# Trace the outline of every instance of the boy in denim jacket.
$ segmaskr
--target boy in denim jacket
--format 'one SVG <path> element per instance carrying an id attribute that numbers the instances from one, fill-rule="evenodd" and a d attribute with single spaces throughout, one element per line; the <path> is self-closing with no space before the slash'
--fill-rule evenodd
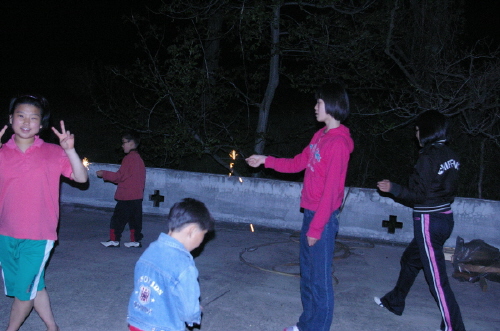
<path id="1" fill-rule="evenodd" d="M 198 280 L 198 271 L 190 252 L 199 246 L 202 242 L 206 233 L 213 229 L 214 221 L 205 205 L 200 201 L 190 198 L 186 198 L 171 207 L 167 220 L 167 226 L 168 234 L 162 232 L 157 240 L 152 242 L 136 263 L 134 275 L 134 289 L 129 301 L 127 318 L 130 331 L 149 331 L 154 330 L 177 331 L 184 331 L 186 325 L 201 324 L 201 311 L 199 303 L 200 292 Z"/>

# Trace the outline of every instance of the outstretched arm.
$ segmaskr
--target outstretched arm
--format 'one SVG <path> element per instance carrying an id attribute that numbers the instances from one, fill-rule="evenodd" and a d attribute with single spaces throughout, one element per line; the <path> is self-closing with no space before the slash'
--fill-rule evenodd
<path id="1" fill-rule="evenodd" d="M 255 155 L 255 154 L 245 159 L 245 160 L 249 166 L 253 167 L 257 167 L 265 163 L 267 156 L 263 155 Z"/>
<path id="2" fill-rule="evenodd" d="M 71 178 L 77 182 L 83 183 L 87 181 L 88 177 L 88 173 L 76 151 L 74 147 L 74 135 L 65 129 L 64 121 L 60 120 L 61 129 L 60 133 L 56 128 L 52 127 L 53 131 L 59 139 L 61 147 L 64 149 L 70 161 L 72 169 L 72 173 Z"/>

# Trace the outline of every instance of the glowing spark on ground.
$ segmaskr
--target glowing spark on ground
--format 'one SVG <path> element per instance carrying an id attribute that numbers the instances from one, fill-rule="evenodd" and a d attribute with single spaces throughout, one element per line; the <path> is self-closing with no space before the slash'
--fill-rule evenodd
<path id="1" fill-rule="evenodd" d="M 240 177 L 239 176 L 239 180 L 242 184 L 243 183 L 243 179 Z"/>
<path id="2" fill-rule="evenodd" d="M 252 232 L 254 232 L 254 229 L 253 224 L 250 224 L 251 233 Z"/>
<path id="3" fill-rule="evenodd" d="M 89 162 L 88 158 L 85 157 L 82 161 L 83 166 L 88 170 L 89 170 L 89 167 L 91 163 Z"/>

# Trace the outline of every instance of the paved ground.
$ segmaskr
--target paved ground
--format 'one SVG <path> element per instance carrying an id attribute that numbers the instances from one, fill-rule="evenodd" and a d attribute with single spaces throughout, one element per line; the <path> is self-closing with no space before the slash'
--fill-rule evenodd
<path id="1" fill-rule="evenodd" d="M 256 228 L 252 233 L 248 225 L 237 225 L 224 223 L 217 226 L 214 236 L 196 254 L 195 260 L 199 270 L 204 314 L 201 327 L 194 330 L 211 331 L 279 331 L 295 323 L 301 311 L 299 292 L 299 278 L 292 275 L 297 272 L 298 252 L 296 234 L 281 230 Z M 132 286 L 134 264 L 144 249 L 104 248 L 98 242 L 107 239 L 110 210 L 83 209 L 66 205 L 61 211 L 60 239 L 47 270 L 46 281 L 56 319 L 62 330 L 83 331 L 126 331 L 126 309 Z M 373 296 L 382 295 L 393 287 L 399 271 L 399 259 L 404 247 L 369 243 L 359 240 L 340 238 L 338 247 L 349 247 L 350 256 L 341 249 L 336 253 L 335 274 L 338 282 L 335 286 L 335 316 L 331 330 L 346 331 L 360 331 L 437 330 L 440 322 L 438 309 L 429 292 L 422 274 L 418 277 L 407 301 L 407 308 L 403 316 L 396 316 L 374 305 Z M 461 307 L 466 326 L 469 331 L 481 331 L 500 330 L 500 283 L 488 282 L 487 292 L 481 291 L 478 284 L 464 283 L 451 278 L 451 283 Z M 147 216 L 144 221 L 145 247 L 158 236 L 163 227 L 160 217 Z M 0 329 L 5 329 L 12 299 L 0 295 Z M 20 330 L 44 330 L 43 324 L 34 311 Z M 449 275 L 453 267 L 449 264 Z"/>

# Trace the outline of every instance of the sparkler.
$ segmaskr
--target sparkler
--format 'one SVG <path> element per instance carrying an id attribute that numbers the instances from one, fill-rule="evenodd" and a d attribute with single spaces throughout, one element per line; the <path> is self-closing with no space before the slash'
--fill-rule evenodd
<path id="1" fill-rule="evenodd" d="M 253 224 L 250 224 L 250 228 L 251 232 L 254 232 L 254 229 Z"/>
<path id="2" fill-rule="evenodd" d="M 234 150 L 233 149 L 229 155 L 232 161 L 236 161 L 236 158 L 239 154 Z M 231 162 L 229 163 L 230 173 L 227 175 L 232 176 L 234 172 L 234 166 L 235 162 Z M 238 177 L 240 183 L 243 183 L 243 179 L 240 177 Z"/>
<path id="3" fill-rule="evenodd" d="M 85 157 L 82 161 L 83 166 L 88 170 L 89 170 L 89 167 L 91 163 L 89 162 L 88 158 Z"/>
<path id="4" fill-rule="evenodd" d="M 231 157 L 232 161 L 235 161 L 237 156 L 238 156 L 238 155 L 235 150 L 232 150 L 230 154 L 228 155 Z M 234 171 L 233 166 L 234 168 L 234 162 L 230 162 L 229 167 L 230 167 L 230 171 L 229 176 L 233 176 L 232 175 Z"/>

